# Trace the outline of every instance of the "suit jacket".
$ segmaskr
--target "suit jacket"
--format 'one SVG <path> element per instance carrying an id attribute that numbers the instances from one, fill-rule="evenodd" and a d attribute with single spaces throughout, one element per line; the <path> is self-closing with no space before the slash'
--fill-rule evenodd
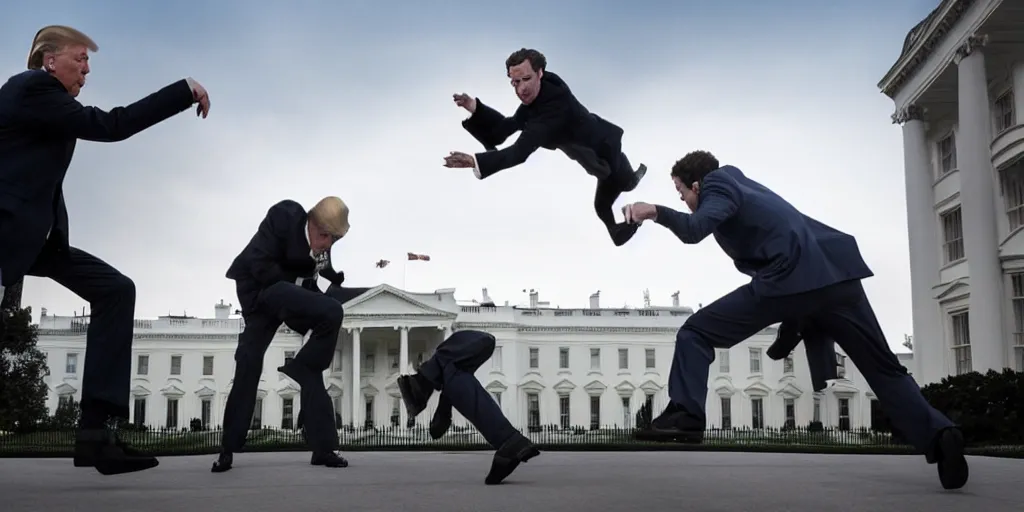
<path id="1" fill-rule="evenodd" d="M 829 338 L 810 321 L 784 321 L 779 326 L 776 339 L 767 351 L 767 355 L 774 360 L 780 360 L 790 355 L 800 341 L 804 342 L 805 351 L 808 361 L 813 390 L 818 391 L 824 390 L 827 386 L 827 381 L 838 379 L 837 362 L 834 340 Z"/>
<path id="2" fill-rule="evenodd" d="M 592 113 L 577 100 L 566 83 L 554 72 L 544 71 L 538 96 L 531 104 L 519 106 L 512 117 L 507 117 L 477 99 L 477 108 L 473 114 L 461 124 L 487 151 L 476 155 L 481 179 L 525 162 L 529 156 L 542 147 L 551 150 L 570 145 L 578 145 L 593 150 L 597 156 L 607 162 L 616 162 L 621 149 L 622 128 Z M 500 150 L 495 149 L 517 130 L 522 132 L 512 145 Z"/>
<path id="3" fill-rule="evenodd" d="M 185 80 L 178 81 L 128 106 L 115 108 L 108 112 L 95 107 L 85 107 L 71 96 L 59 81 L 44 71 L 34 70 L 14 75 L 0 89 L 0 266 L 3 270 L 3 283 L 7 285 L 19 281 L 29 270 L 44 250 L 67 254 L 69 246 L 68 214 L 63 194 L 62 185 L 78 139 L 100 142 L 121 141 L 190 107 L 194 101 L 192 91 Z"/>
<path id="4" fill-rule="evenodd" d="M 251 240 L 234 260 L 226 273 L 226 277 L 236 281 L 242 310 L 246 312 L 254 308 L 256 298 L 261 290 L 282 281 L 294 283 L 301 279 L 302 287 L 322 293 L 317 283 L 316 262 L 310 254 L 311 249 L 307 236 L 307 212 L 297 201 L 283 200 L 270 208 Z M 344 273 L 333 270 L 329 249 L 326 253 L 326 264 L 318 274 L 339 287 L 344 280 Z"/>
<path id="5" fill-rule="evenodd" d="M 726 254 L 732 258 L 737 269 L 752 278 L 751 284 L 755 293 L 764 296 L 782 296 L 802 293 L 827 287 L 841 282 L 869 277 L 874 275 L 862 258 L 855 238 L 805 215 L 768 188 L 748 178 L 737 167 L 725 166 L 708 174 L 700 185 L 698 206 L 691 215 L 657 205 L 657 223 L 667 227 L 684 243 L 697 244 L 711 234 Z"/>

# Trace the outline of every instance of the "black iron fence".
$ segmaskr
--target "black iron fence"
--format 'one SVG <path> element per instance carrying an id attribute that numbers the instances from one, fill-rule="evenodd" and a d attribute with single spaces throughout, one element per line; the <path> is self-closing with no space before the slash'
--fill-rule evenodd
<path id="1" fill-rule="evenodd" d="M 732 429 L 709 429 L 700 445 L 643 441 L 636 439 L 636 428 L 534 428 L 520 429 L 543 449 L 569 451 L 617 451 L 680 450 L 763 452 L 893 454 L 913 454 L 916 450 L 890 434 L 867 429 L 851 430 L 798 428 Z M 493 450 L 474 428 L 454 425 L 440 441 L 431 439 L 424 425 L 407 428 L 389 426 L 358 429 L 348 427 L 338 430 L 343 451 L 440 451 Z M 162 429 L 129 429 L 120 432 L 122 439 L 138 449 L 154 455 L 188 455 L 213 454 L 219 451 L 222 433 L 218 430 Z M 0 433 L 0 457 L 70 457 L 73 452 L 75 434 L 73 429 L 15 434 Z M 250 430 L 245 452 L 308 451 L 302 431 L 262 428 Z M 1011 457 L 1024 457 L 1024 446 L 971 446 L 971 454 Z"/>

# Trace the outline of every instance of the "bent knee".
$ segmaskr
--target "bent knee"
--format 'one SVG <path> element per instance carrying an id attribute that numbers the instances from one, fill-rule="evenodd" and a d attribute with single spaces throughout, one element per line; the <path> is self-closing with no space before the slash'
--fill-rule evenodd
<path id="1" fill-rule="evenodd" d="M 116 295 L 122 298 L 126 298 L 134 300 L 136 296 L 136 285 L 132 279 L 120 273 L 112 277 L 107 285 L 111 295 Z"/>
<path id="2" fill-rule="evenodd" d="M 325 303 L 322 314 L 324 320 L 333 326 L 339 326 L 343 323 L 344 315 L 344 309 L 340 303 L 332 299 L 329 302 Z"/>

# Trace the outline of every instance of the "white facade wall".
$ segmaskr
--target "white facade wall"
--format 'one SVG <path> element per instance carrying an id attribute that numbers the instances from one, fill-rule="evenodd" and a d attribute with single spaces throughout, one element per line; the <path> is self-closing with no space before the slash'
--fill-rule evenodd
<path id="1" fill-rule="evenodd" d="M 531 297 L 532 307 L 458 305 L 452 289 L 416 295 L 383 284 L 346 304 L 346 316 L 334 364 L 323 376 L 344 424 L 361 428 L 369 417 L 377 427 L 390 425 L 396 410 L 399 426 L 407 423 L 395 381 L 401 368 L 410 373 L 452 330 L 475 329 L 491 332 L 498 339 L 495 354 L 475 373 L 482 385 L 491 392 L 513 424 L 523 429 L 532 424 L 590 428 L 592 419 L 602 427 L 630 426 L 644 400 L 653 400 L 656 415 L 667 401 L 667 383 L 676 332 L 693 310 L 680 306 L 637 309 L 551 309 Z M 230 305 L 219 304 L 211 319 L 164 317 L 152 320 L 136 320 L 132 380 L 133 420 L 154 427 L 187 428 L 194 417 L 210 428 L 219 427 L 232 379 L 240 319 L 229 317 Z M 765 352 L 774 339 L 775 328 L 770 328 L 729 350 L 720 350 L 711 368 L 707 406 L 709 427 L 721 427 L 725 421 L 733 427 L 782 427 L 788 418 L 801 427 L 816 418 L 829 427 L 849 423 L 851 428 L 870 427 L 872 394 L 857 369 L 845 361 L 845 378 L 831 382 L 828 390 L 813 394 L 802 345 L 794 353 L 792 364 L 768 359 Z M 40 320 L 39 349 L 46 353 L 51 370 L 46 380 L 51 392 L 48 405 L 53 411 L 61 397 L 78 396 L 85 357 L 85 317 L 56 317 L 44 314 Z M 300 349 L 303 337 L 283 328 L 268 349 L 259 390 L 258 423 L 274 428 L 293 428 L 299 409 L 298 386 L 276 370 L 288 353 Z M 436 393 L 429 408 L 416 421 L 425 426 L 437 400 Z M 358 348 L 353 371 L 353 346 Z M 466 424 L 456 413 L 455 424 Z M 730 408 L 723 417 L 723 402 Z"/>
<path id="2" fill-rule="evenodd" d="M 908 34 L 901 57 L 878 86 L 895 101 L 894 122 L 902 125 L 913 306 L 914 373 L 921 385 L 936 382 L 949 375 L 1011 368 L 1024 372 L 1024 161 L 1020 160 L 1024 152 L 1024 48 L 1016 42 L 1024 21 L 1021 9 L 1001 0 L 944 0 L 931 15 Z"/>

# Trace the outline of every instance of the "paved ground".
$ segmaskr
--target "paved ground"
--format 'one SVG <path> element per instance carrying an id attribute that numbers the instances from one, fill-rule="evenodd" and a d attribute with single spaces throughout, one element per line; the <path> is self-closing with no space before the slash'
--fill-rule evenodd
<path id="1" fill-rule="evenodd" d="M 392 512 L 541 512 L 694 511 L 744 512 L 925 510 L 979 512 L 1024 511 L 1024 460 L 971 458 L 971 480 L 962 491 L 942 491 L 933 465 L 926 465 L 922 457 L 681 452 L 546 452 L 522 466 L 501 486 L 485 486 L 482 481 L 491 461 L 489 452 L 435 453 L 358 452 L 346 454 L 352 466 L 343 470 L 309 466 L 306 453 L 241 454 L 236 457 L 234 470 L 221 474 L 209 473 L 214 456 L 163 458 L 159 467 L 136 474 L 104 477 L 90 469 L 73 468 L 69 459 L 0 459 L 0 511 L 9 512 L 56 510 L 63 512 L 259 512 L 375 511 Z"/>

